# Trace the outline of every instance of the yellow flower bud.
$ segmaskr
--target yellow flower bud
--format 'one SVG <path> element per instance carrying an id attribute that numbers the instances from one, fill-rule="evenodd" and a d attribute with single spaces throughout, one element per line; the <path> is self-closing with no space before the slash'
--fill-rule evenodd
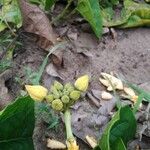
<path id="1" fill-rule="evenodd" d="M 89 76 L 87 75 L 86 75 L 79 77 L 75 82 L 75 84 L 74 84 L 77 89 L 84 92 L 87 90 L 89 82 Z"/>
<path id="2" fill-rule="evenodd" d="M 53 109 L 59 111 L 63 109 L 63 104 L 61 100 L 59 99 L 55 99 L 52 103 L 52 105 L 51 105 Z"/>
<path id="3" fill-rule="evenodd" d="M 80 98 L 81 92 L 76 90 L 72 91 L 70 94 L 70 98 L 76 101 L 77 100 Z"/>
<path id="4" fill-rule="evenodd" d="M 34 86 L 30 85 L 25 85 L 25 87 L 28 93 L 31 97 L 32 98 L 35 100 L 40 101 L 42 101 L 46 96 L 48 92 L 48 91 L 45 87 L 38 85 L 32 85 Z"/>
<path id="5" fill-rule="evenodd" d="M 54 98 L 53 94 L 50 94 L 46 96 L 46 97 L 47 102 L 51 102 L 50 103 L 54 100 Z"/>
<path id="6" fill-rule="evenodd" d="M 63 95 L 61 99 L 62 101 L 62 102 L 66 104 L 69 103 L 70 98 L 66 95 L 64 95 L 64 97 Z"/>
<path id="7" fill-rule="evenodd" d="M 63 85 L 57 81 L 54 82 L 54 87 L 58 90 L 63 90 Z"/>

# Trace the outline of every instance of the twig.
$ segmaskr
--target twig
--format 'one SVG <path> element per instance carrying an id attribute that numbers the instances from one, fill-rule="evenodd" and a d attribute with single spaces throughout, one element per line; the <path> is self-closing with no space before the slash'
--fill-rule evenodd
<path id="1" fill-rule="evenodd" d="M 94 96 L 91 96 L 93 95 L 88 92 L 87 95 L 95 105 L 99 108 L 100 106 L 100 104 Z"/>

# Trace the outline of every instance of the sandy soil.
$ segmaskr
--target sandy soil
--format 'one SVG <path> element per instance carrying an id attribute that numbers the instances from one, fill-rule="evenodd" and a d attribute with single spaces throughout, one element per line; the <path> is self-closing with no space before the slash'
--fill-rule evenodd
<path id="1" fill-rule="evenodd" d="M 78 37 L 74 40 L 71 40 L 68 45 L 63 54 L 63 68 L 57 68 L 58 73 L 60 74 L 64 82 L 73 80 L 79 76 L 86 73 L 90 75 L 91 79 L 90 88 L 99 90 L 104 88 L 99 84 L 98 79 L 101 72 L 108 72 L 112 71 L 118 74 L 122 78 L 127 80 L 133 83 L 140 84 L 150 81 L 150 30 L 147 28 L 137 28 L 139 29 L 125 30 L 116 30 L 117 36 L 113 40 L 112 35 L 108 34 L 103 36 L 101 40 L 96 39 L 93 34 L 82 32 L 77 33 Z M 27 35 L 21 35 L 22 42 L 23 44 L 22 48 L 17 50 L 14 59 L 14 69 L 13 67 L 14 78 L 17 74 L 23 81 L 25 79 L 23 72 L 24 67 L 29 66 L 34 70 L 38 69 L 43 60 L 47 53 L 47 52 L 37 47 L 30 37 Z M 45 145 L 46 135 L 50 136 L 52 131 L 47 131 L 46 126 L 42 123 L 35 129 L 37 137 L 35 138 L 36 146 L 38 142 L 37 150 L 44 150 L 46 149 Z M 18 95 L 19 90 L 21 86 L 13 90 L 16 85 L 13 78 L 8 82 L 9 88 L 9 94 L 13 94 Z M 50 77 L 45 71 L 42 81 L 47 87 L 51 83 L 48 81 Z M 81 150 L 88 150 L 88 146 L 84 145 L 81 141 Z M 11 86 L 9 85 L 11 81 Z M 76 30 L 75 33 L 72 34 L 76 34 Z"/>

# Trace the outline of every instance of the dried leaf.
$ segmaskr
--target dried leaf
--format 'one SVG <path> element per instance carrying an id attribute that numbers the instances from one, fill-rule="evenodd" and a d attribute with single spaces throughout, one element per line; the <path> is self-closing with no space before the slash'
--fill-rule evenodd
<path id="1" fill-rule="evenodd" d="M 90 51 L 82 49 L 83 48 L 78 48 L 77 51 L 77 53 L 80 53 L 89 58 L 92 58 L 93 56 L 93 55 Z"/>
<path id="2" fill-rule="evenodd" d="M 76 41 L 78 37 L 78 33 L 76 32 L 71 31 L 73 30 L 69 30 L 67 33 L 68 38 L 71 40 Z"/>
<path id="3" fill-rule="evenodd" d="M 92 89 L 91 91 L 93 96 L 99 100 L 101 100 L 101 93 L 103 93 L 99 90 L 96 90 Z"/>
<path id="4" fill-rule="evenodd" d="M 88 92 L 87 95 L 92 102 L 99 108 L 100 107 L 100 103 L 98 101 L 94 96 L 91 96 L 93 95 Z"/>
<path id="5" fill-rule="evenodd" d="M 107 115 L 110 114 L 110 113 L 115 106 L 116 105 L 116 101 L 117 101 L 115 97 L 114 97 L 108 101 L 104 100 L 101 100 L 100 103 L 101 107 L 99 108 L 98 112 L 103 115 Z"/>
<path id="6" fill-rule="evenodd" d="M 57 67 L 61 67 L 62 66 L 63 58 L 63 51 L 62 50 L 58 50 L 54 52 L 53 53 L 51 58 L 52 58 L 53 65 L 54 63 Z"/>
<path id="7" fill-rule="evenodd" d="M 90 105 L 88 101 L 82 101 L 81 100 L 80 105 L 78 108 L 72 110 L 72 124 L 73 132 L 77 137 L 81 139 L 85 142 L 87 143 L 85 136 L 88 135 L 98 138 L 102 133 L 104 129 L 106 124 L 107 124 L 109 120 L 109 116 L 106 115 L 106 116 L 100 114 L 97 110 L 96 108 L 91 105 Z"/>
<path id="8" fill-rule="evenodd" d="M 46 67 L 46 70 L 47 74 L 48 74 L 53 77 L 57 77 L 61 79 L 63 78 L 58 74 L 56 67 L 51 63 Z"/>
<path id="9" fill-rule="evenodd" d="M 25 0 L 20 0 L 19 2 L 23 18 L 23 26 L 25 30 L 25 31 L 36 34 L 39 38 L 37 43 L 41 48 L 46 49 L 48 50 L 57 40 L 57 36 L 54 32 L 48 18 L 41 9 L 37 6 L 29 3 Z"/>

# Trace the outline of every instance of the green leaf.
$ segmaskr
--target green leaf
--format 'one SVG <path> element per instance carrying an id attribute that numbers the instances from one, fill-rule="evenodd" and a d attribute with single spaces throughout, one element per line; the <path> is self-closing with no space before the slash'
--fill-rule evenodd
<path id="1" fill-rule="evenodd" d="M 33 4 L 40 5 L 42 2 L 39 0 L 29 0 L 29 2 Z"/>
<path id="2" fill-rule="evenodd" d="M 2 22 L 6 24 L 6 26 L 8 26 L 7 23 L 13 23 L 11 24 L 15 25 L 15 27 L 20 28 L 22 25 L 22 19 L 21 14 L 17 0 L 8 0 L 10 1 L 6 0 L 1 0 L 2 7 L 0 11 L 0 20 L 1 24 Z"/>
<path id="3" fill-rule="evenodd" d="M 121 28 L 128 28 L 142 26 L 150 26 L 150 5 L 145 3 L 141 3 L 135 2 L 131 0 L 124 0 L 124 6 L 121 12 L 119 17 L 115 18 L 116 19 L 108 20 L 107 15 L 108 17 L 107 12 L 103 12 L 103 25 L 109 27 L 115 26 Z"/>
<path id="4" fill-rule="evenodd" d="M 7 106 L 4 110 L 0 112 L 0 149 L 3 150 L 34 150 L 33 142 L 32 139 L 32 135 L 33 133 L 35 120 L 34 115 L 34 101 L 29 97 L 25 97 L 17 99 L 14 103 L 13 103 Z"/>
<path id="5" fill-rule="evenodd" d="M 56 0 L 30 0 L 30 3 L 40 6 L 41 8 L 47 11 L 50 10 L 51 7 L 55 4 Z"/>
<path id="6" fill-rule="evenodd" d="M 119 4 L 119 0 L 110 0 L 113 5 L 115 5 Z"/>
<path id="7" fill-rule="evenodd" d="M 7 27 L 2 21 L 0 24 L 0 32 L 7 28 Z"/>
<path id="8" fill-rule="evenodd" d="M 102 137 L 99 142 L 99 150 L 123 150 L 127 149 L 124 147 L 128 144 L 126 143 L 133 138 L 135 134 L 136 130 L 136 121 L 133 113 L 129 106 L 127 106 L 120 108 L 118 111 L 109 123 L 102 136 Z M 98 146 L 97 145 L 97 149 L 94 150 L 98 150 Z M 121 147 L 120 149 L 116 149 L 119 147 Z"/>
<path id="9" fill-rule="evenodd" d="M 101 36 L 102 30 L 102 20 L 100 7 L 99 2 L 99 0 L 95 0 L 93 3 L 93 0 L 79 0 L 78 2 L 77 9 L 84 18 L 88 21 L 92 28 L 95 33 L 95 35 L 99 38 Z"/>
<path id="10" fill-rule="evenodd" d="M 46 11 L 50 10 L 51 7 L 55 4 L 56 0 L 45 0 L 45 9 Z"/>
<path id="11" fill-rule="evenodd" d="M 121 138 L 118 138 L 114 143 L 112 146 L 114 150 L 126 150 L 126 148 Z"/>

